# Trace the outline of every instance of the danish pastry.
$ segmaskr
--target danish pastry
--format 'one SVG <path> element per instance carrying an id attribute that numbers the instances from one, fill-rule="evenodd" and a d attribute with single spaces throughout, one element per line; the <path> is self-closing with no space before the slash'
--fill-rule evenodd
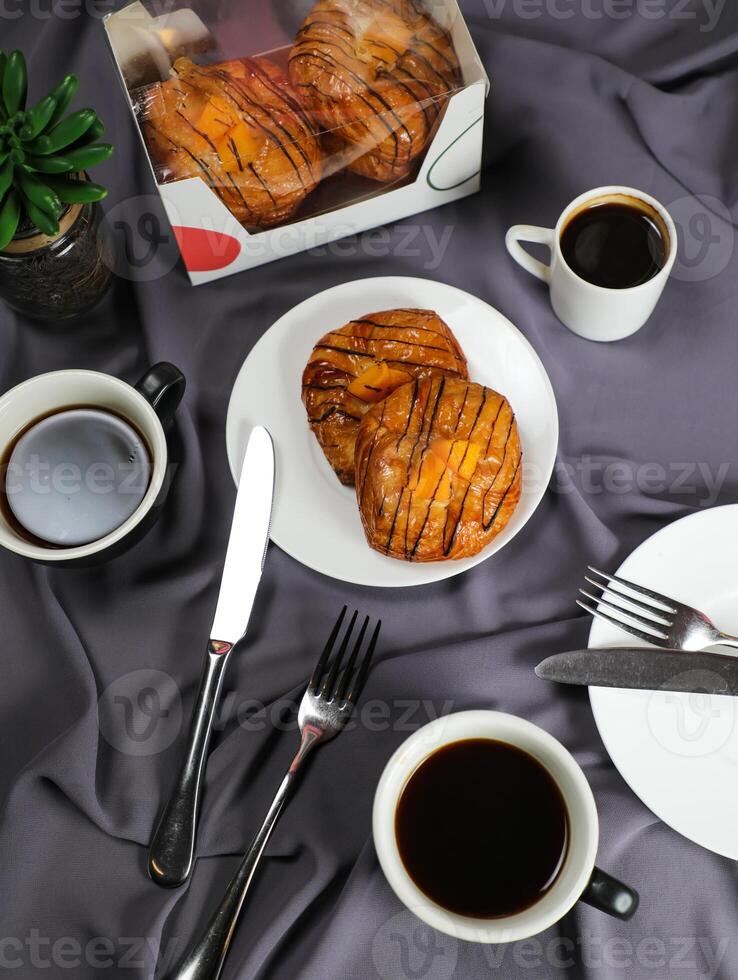
<path id="1" fill-rule="evenodd" d="M 240 222 L 247 226 L 268 227 L 290 218 L 302 201 L 322 177 L 322 150 L 309 117 L 299 103 L 284 73 L 266 57 L 240 59 L 203 68 L 187 58 L 179 58 L 173 66 L 175 77 L 144 90 L 139 111 L 143 132 L 161 184 L 197 176 L 207 183 Z"/>
<path id="2" fill-rule="evenodd" d="M 378 181 L 386 182 L 405 177 L 426 146 L 447 95 L 460 84 L 460 66 L 449 34 L 426 13 L 418 0 L 317 0 L 300 28 L 289 58 L 290 77 L 299 97 L 327 135 L 324 139 L 331 151 L 344 155 L 346 169 Z"/>
<path id="3" fill-rule="evenodd" d="M 329 462 L 343 483 L 353 486 L 355 441 L 361 420 L 370 407 L 383 399 L 399 386 L 415 379 L 436 375 L 464 379 L 468 377 L 466 359 L 456 339 L 445 322 L 433 311 L 410 309 L 396 309 L 367 314 L 322 337 L 315 346 L 303 373 L 302 397 L 311 427 Z"/>
<path id="4" fill-rule="evenodd" d="M 517 505 L 521 492 L 521 449 L 513 411 L 506 397 L 484 386 L 456 378 L 437 376 L 421 378 L 402 386 L 366 413 L 359 428 L 356 444 L 356 493 L 364 529 L 369 545 L 388 556 L 422 563 L 475 555 L 505 527 Z"/>

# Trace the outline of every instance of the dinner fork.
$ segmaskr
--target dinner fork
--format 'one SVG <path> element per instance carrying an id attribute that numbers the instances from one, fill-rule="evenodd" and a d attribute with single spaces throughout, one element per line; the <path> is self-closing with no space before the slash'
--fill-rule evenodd
<path id="1" fill-rule="evenodd" d="M 300 746 L 278 790 L 262 826 L 254 838 L 220 905 L 200 939 L 191 949 L 178 971 L 171 975 L 171 980 L 216 980 L 220 975 L 241 910 L 267 842 L 305 760 L 315 747 L 333 738 L 343 729 L 352 713 L 364 683 L 374 652 L 382 621 L 377 621 L 364 653 L 360 656 L 370 622 L 368 615 L 363 621 L 346 664 L 342 666 L 359 613 L 354 610 L 334 658 L 330 659 L 347 611 L 344 605 L 317 663 L 299 708 L 298 720 L 301 736 Z"/>
<path id="2" fill-rule="evenodd" d="M 601 592 L 598 596 L 580 587 L 579 591 L 589 602 L 576 599 L 578 605 L 594 616 L 617 626 L 623 630 L 655 646 L 692 651 L 698 651 L 713 645 L 724 645 L 738 649 L 738 638 L 720 631 L 703 612 L 669 597 L 623 578 L 588 566 L 588 570 L 604 582 L 585 575 L 585 580 Z M 616 588 L 614 582 L 630 591 Z M 614 615 L 604 611 L 602 607 L 612 610 Z"/>

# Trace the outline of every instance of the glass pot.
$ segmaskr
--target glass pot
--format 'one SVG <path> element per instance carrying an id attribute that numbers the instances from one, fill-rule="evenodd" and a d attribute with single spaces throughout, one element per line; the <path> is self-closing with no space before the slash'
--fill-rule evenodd
<path id="1" fill-rule="evenodd" d="M 70 204 L 59 220 L 59 233 L 55 236 L 47 236 L 26 220 L 20 227 L 12 241 L 0 254 L 0 297 L 11 307 L 24 315 L 43 320 L 64 320 L 86 313 L 101 299 L 110 285 L 113 265 L 112 244 L 99 204 Z"/>

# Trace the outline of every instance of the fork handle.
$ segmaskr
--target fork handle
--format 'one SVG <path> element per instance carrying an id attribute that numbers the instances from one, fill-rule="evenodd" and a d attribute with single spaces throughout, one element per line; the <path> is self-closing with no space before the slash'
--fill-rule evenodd
<path id="1" fill-rule="evenodd" d="M 256 870 L 272 831 L 293 787 L 299 770 L 306 757 L 320 737 L 320 733 L 307 726 L 302 734 L 300 748 L 279 788 L 263 823 L 253 840 L 235 875 L 232 879 L 219 906 L 199 940 L 190 950 L 178 970 L 171 974 L 168 980 L 218 980 L 221 973 L 236 926 Z"/>
<path id="2" fill-rule="evenodd" d="M 720 633 L 719 635 L 718 644 L 738 649 L 738 638 L 726 633 Z"/>

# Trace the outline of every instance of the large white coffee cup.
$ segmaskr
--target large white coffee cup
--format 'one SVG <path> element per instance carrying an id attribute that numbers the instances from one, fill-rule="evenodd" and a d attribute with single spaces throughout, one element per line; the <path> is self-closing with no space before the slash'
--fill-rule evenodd
<path id="1" fill-rule="evenodd" d="M 390 885 L 406 907 L 433 928 L 462 940 L 490 943 L 512 942 L 533 936 L 555 925 L 580 899 L 618 918 L 629 919 L 637 908 L 638 898 L 634 891 L 595 867 L 599 835 L 596 805 L 586 777 L 570 753 L 551 735 L 526 720 L 496 711 L 476 710 L 457 713 L 440 718 L 423 727 L 407 739 L 389 760 L 378 785 L 373 808 L 373 835 L 379 862 Z M 481 738 L 498 740 L 517 746 L 540 762 L 558 785 L 567 810 L 569 829 L 568 848 L 560 871 L 553 884 L 534 905 L 513 915 L 488 919 L 471 918 L 446 910 L 422 892 L 405 869 L 396 839 L 395 824 L 397 806 L 405 786 L 416 769 L 438 749 L 455 742 Z"/>
<path id="2" fill-rule="evenodd" d="M 508 230 L 505 241 L 507 249 L 514 260 L 526 270 L 549 285 L 551 304 L 558 318 L 576 334 L 593 341 L 612 341 L 622 339 L 636 332 L 648 320 L 667 282 L 677 254 L 677 232 L 674 222 L 666 208 L 650 195 L 626 186 L 612 185 L 593 189 L 579 196 L 565 208 L 553 229 L 529 225 L 515 225 Z M 598 286 L 578 276 L 567 264 L 561 249 L 561 235 L 572 217 L 583 210 L 601 203 L 635 203 L 651 211 L 660 225 L 666 232 L 666 261 L 656 275 L 639 285 L 621 289 Z M 545 244 L 551 250 L 551 261 L 548 265 L 536 259 L 522 247 L 521 242 Z"/>

